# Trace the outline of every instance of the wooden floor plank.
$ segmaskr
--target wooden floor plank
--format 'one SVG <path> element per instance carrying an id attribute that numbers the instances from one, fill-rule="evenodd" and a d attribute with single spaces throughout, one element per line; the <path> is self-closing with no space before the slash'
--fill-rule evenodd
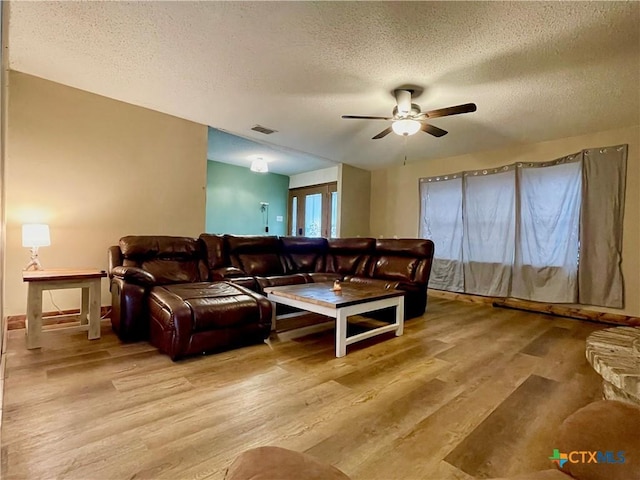
<path id="1" fill-rule="evenodd" d="M 562 339 L 571 335 L 570 331 L 566 329 L 558 327 L 553 327 L 534 339 L 525 347 L 520 352 L 540 357 L 546 356 L 550 351 L 555 343 L 561 341 Z"/>
<path id="2" fill-rule="evenodd" d="M 410 428 L 425 417 L 429 411 L 424 404 L 437 405 L 442 398 L 446 384 L 439 380 L 433 379 L 425 383 L 418 383 L 416 388 L 381 409 L 377 406 L 357 414 L 351 414 L 343 428 L 312 447 L 306 453 L 320 457 L 331 463 L 337 464 L 342 461 L 344 467 L 343 451 L 349 451 L 349 462 L 359 464 L 366 460 L 367 455 L 378 442 L 380 437 L 389 435 L 390 431 L 395 430 L 398 435 Z"/>
<path id="3" fill-rule="evenodd" d="M 511 358 L 502 370 L 500 375 L 490 374 L 489 370 L 495 372 L 495 365 L 490 367 L 469 383 L 455 384 L 457 395 L 440 408 L 415 425 L 410 431 L 398 437 L 389 439 L 387 443 L 381 442 L 376 453 L 370 462 L 359 467 L 356 471 L 355 479 L 378 478 L 393 478 L 394 472 L 403 471 L 405 478 L 428 478 L 429 474 L 449 452 L 462 441 L 507 397 L 529 376 L 532 368 L 532 361 L 530 357 L 518 355 Z"/>
<path id="4" fill-rule="evenodd" d="M 545 398 L 550 396 L 558 386 L 558 382 L 534 375 L 531 375 L 510 395 L 477 427 L 444 458 L 445 461 L 471 475 L 481 478 L 499 477 L 502 473 L 501 466 L 502 457 L 511 457 L 517 449 L 520 438 L 530 435 L 528 428 L 536 423 L 537 418 L 544 415 L 544 406 L 537 399 L 541 397 Z"/>
<path id="5" fill-rule="evenodd" d="M 404 336 L 383 335 L 350 346 L 346 357 L 335 358 L 333 325 L 316 316 L 286 320 L 267 343 L 173 362 L 146 342 L 122 344 L 103 321 L 101 339 L 89 342 L 80 328 L 44 329 L 42 349 L 26 350 L 23 330 L 9 331 L 0 458 L 2 478 L 86 478 L 221 479 L 232 460 L 245 449 L 268 444 L 307 452 L 342 469 L 355 480 L 432 478 L 468 480 L 474 476 L 511 475 L 549 467 L 548 457 L 555 428 L 570 412 L 600 397 L 600 380 L 583 357 L 585 336 L 603 326 L 538 314 L 430 297 L 428 314 L 406 322 Z M 326 322 L 313 334 L 295 328 Z"/>

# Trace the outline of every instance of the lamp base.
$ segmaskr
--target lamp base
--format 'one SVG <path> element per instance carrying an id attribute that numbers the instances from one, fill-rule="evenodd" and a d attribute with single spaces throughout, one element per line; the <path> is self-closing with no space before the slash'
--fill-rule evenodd
<path id="1" fill-rule="evenodd" d="M 38 255 L 38 248 L 36 247 L 32 247 L 31 250 L 31 255 L 29 264 L 25 267 L 24 271 L 33 270 L 43 270 L 43 268 L 39 260 Z"/>

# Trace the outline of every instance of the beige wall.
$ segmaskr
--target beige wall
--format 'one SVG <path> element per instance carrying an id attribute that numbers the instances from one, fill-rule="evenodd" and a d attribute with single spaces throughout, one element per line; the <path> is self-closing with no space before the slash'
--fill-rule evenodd
<path id="1" fill-rule="evenodd" d="M 338 227 L 339 236 L 344 238 L 349 237 L 366 237 L 370 235 L 370 227 L 369 223 L 370 213 L 371 177 L 371 172 L 341 163 L 338 184 L 338 209 L 340 213 Z"/>
<path id="2" fill-rule="evenodd" d="M 592 307 L 596 310 L 640 316 L 640 231 L 640 125 L 626 128 L 528 145 L 521 145 L 505 149 L 440 159 L 414 162 L 402 167 L 397 167 L 372 172 L 371 191 L 371 236 L 385 236 L 416 237 L 418 232 L 419 199 L 418 178 L 474 169 L 494 167 L 518 161 L 541 161 L 554 159 L 587 148 L 629 143 L 626 199 L 623 244 L 623 273 L 625 281 L 626 308 L 622 310 Z"/>
<path id="3" fill-rule="evenodd" d="M 8 139 L 6 165 L 6 194 L 7 246 L 5 277 L 5 315 L 24 314 L 26 302 L 26 288 L 21 279 L 21 271 L 29 259 L 28 250 L 21 246 L 21 223 L 41 222 L 50 224 L 52 246 L 39 249 L 43 266 L 52 268 L 95 267 L 107 269 L 107 247 L 116 244 L 120 237 L 129 234 L 158 234 L 196 236 L 204 231 L 205 213 L 207 127 L 202 125 L 89 93 L 17 72 L 10 72 L 9 81 Z M 53 291 L 55 302 L 63 309 L 79 308 L 79 291 Z M 110 305 L 108 282 L 103 280 L 102 305 Z M 45 293 L 45 310 L 55 310 Z"/>
<path id="4" fill-rule="evenodd" d="M 316 185 L 338 181 L 339 171 L 339 167 L 337 164 L 336 166 L 304 173 L 292 175 L 290 176 L 289 185 L 289 189 L 297 188 Z"/>
<path id="5" fill-rule="evenodd" d="M 5 182 L 5 167 L 7 124 L 6 120 L 7 116 L 8 68 L 8 33 L 10 9 L 9 2 L 2 2 L 0 8 L 2 27 L 2 36 L 0 44 L 1 53 L 0 92 L 0 351 L 4 353 L 6 351 L 4 333 L 5 308 L 1 293 L 4 289 L 4 267 L 6 255 L 5 242 L 5 234 L 6 228 L 4 202 Z M 2 380 L 4 373 L 0 368 L 0 398 L 2 390 Z M 4 365 L 4 357 L 2 363 Z"/>

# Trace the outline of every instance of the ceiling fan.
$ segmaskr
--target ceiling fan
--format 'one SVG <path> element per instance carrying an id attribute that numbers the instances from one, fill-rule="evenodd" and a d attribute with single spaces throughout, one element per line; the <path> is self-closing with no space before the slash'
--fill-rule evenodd
<path id="1" fill-rule="evenodd" d="M 406 89 L 398 89 L 394 91 L 397 104 L 393 111 L 393 116 L 389 117 L 346 115 L 341 116 L 344 119 L 355 119 L 378 120 L 393 121 L 392 125 L 376 135 L 371 139 L 380 139 L 392 132 L 404 136 L 412 135 L 421 130 L 436 137 L 440 137 L 445 135 L 449 132 L 424 122 L 428 119 L 473 112 L 477 109 L 475 103 L 469 103 L 425 112 L 421 112 L 420 106 L 411 102 L 413 91 Z"/>

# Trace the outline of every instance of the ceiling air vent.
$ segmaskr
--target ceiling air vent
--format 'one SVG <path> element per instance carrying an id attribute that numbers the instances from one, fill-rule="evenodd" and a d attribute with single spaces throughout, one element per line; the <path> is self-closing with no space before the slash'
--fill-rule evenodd
<path id="1" fill-rule="evenodd" d="M 251 130 L 259 132 L 268 135 L 278 131 L 260 125 L 256 125 L 252 127 Z"/>

